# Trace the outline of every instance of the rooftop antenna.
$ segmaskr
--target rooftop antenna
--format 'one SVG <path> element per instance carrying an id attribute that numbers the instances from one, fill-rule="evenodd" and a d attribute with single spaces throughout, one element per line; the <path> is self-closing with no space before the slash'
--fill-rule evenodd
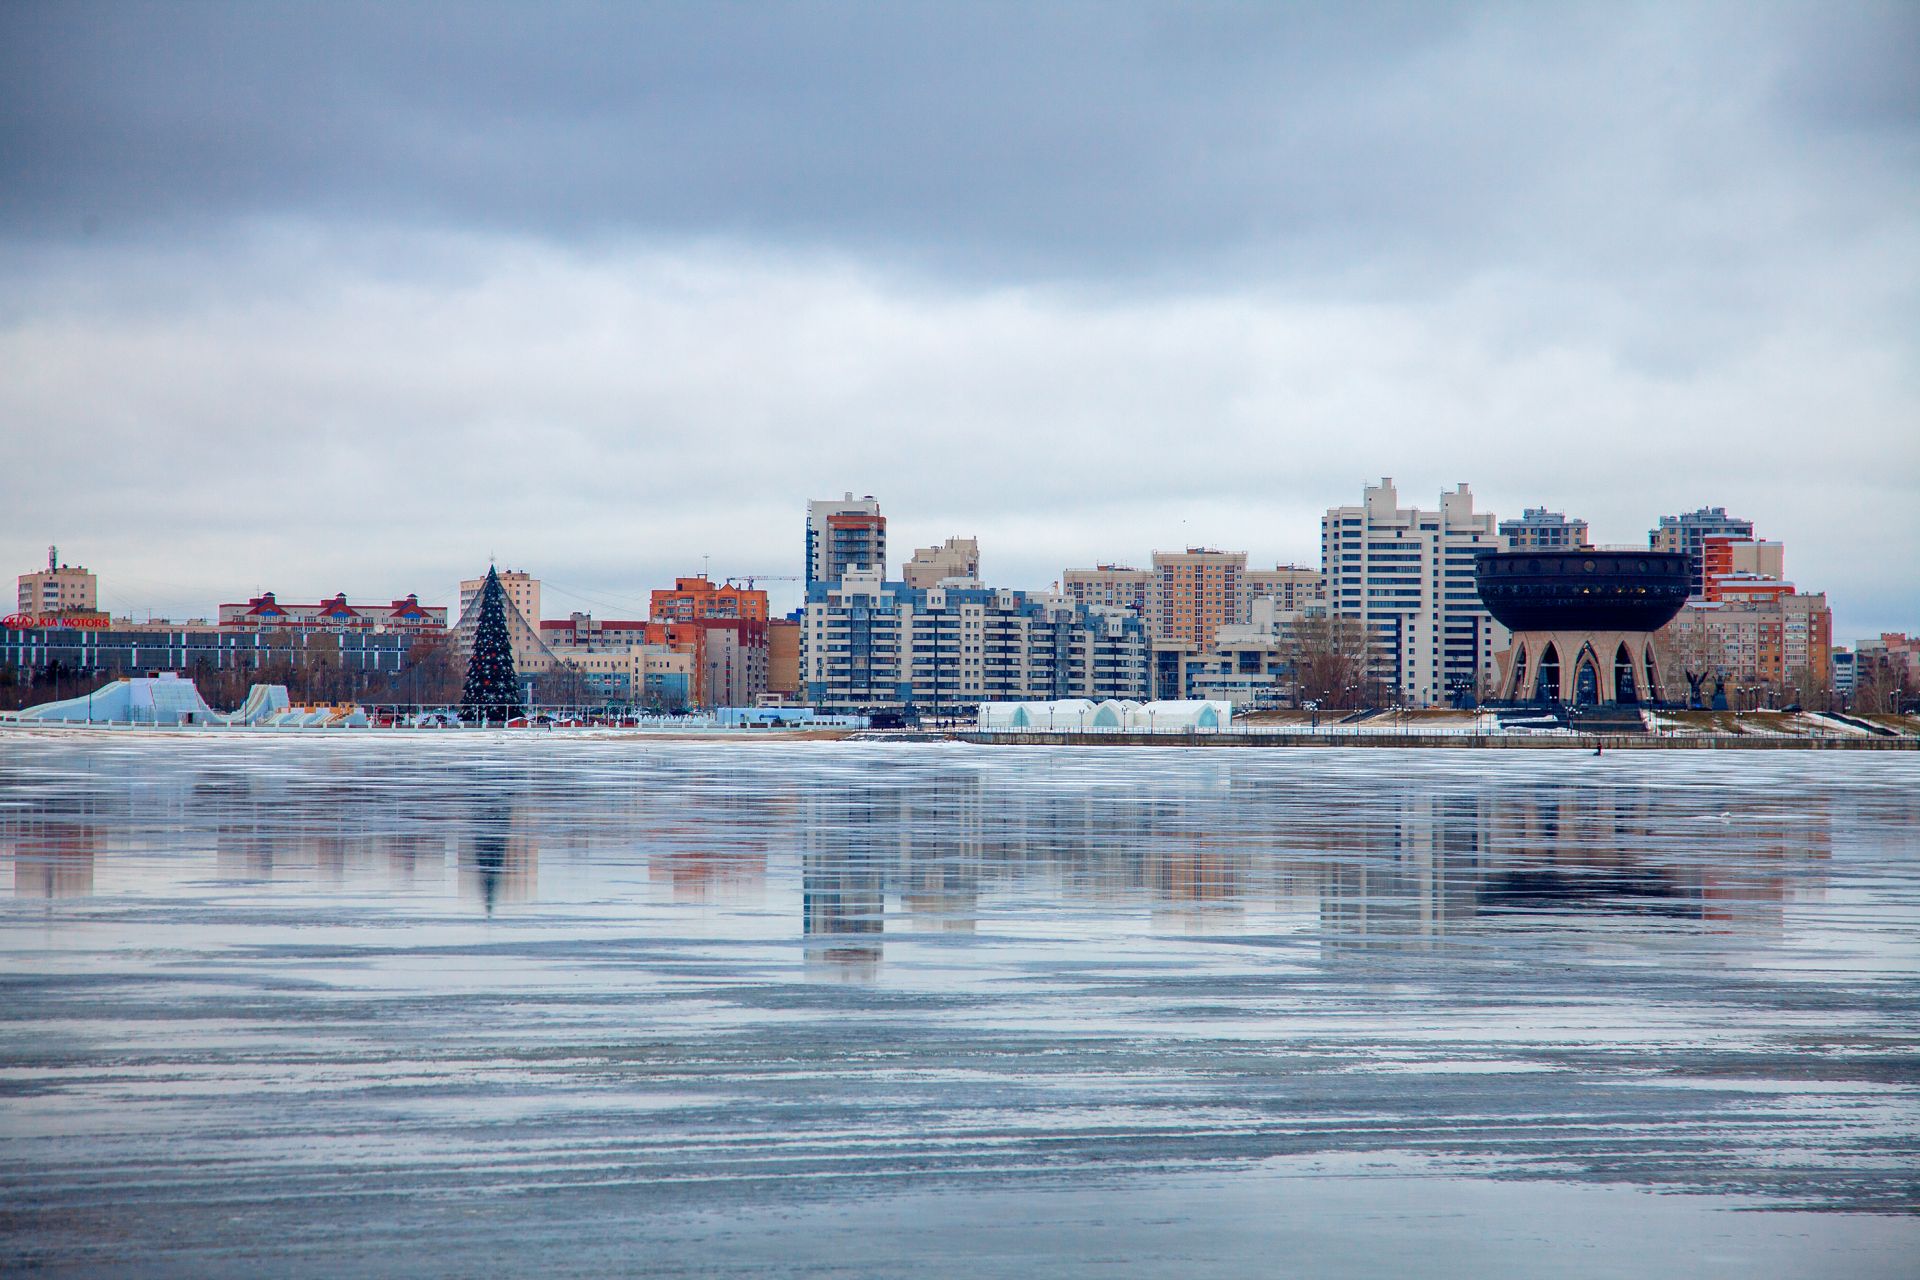
<path id="1" fill-rule="evenodd" d="M 57 570 L 57 545 L 50 545 L 48 550 L 49 552 L 48 567 L 50 572 Z"/>

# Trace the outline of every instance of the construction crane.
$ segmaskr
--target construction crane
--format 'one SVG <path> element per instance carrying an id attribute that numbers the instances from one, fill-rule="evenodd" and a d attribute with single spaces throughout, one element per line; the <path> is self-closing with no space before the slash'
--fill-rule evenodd
<path id="1" fill-rule="evenodd" d="M 791 582 L 804 580 L 800 575 L 747 574 L 728 577 L 723 584 L 730 586 L 743 583 L 747 590 L 755 590 L 755 584 L 760 581 L 779 582 Z"/>

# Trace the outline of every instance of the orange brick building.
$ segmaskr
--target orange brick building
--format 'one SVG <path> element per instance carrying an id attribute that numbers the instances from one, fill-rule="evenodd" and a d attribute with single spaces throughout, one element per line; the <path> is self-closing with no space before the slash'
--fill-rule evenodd
<path id="1" fill-rule="evenodd" d="M 766 622 L 769 618 L 768 592 L 761 590 L 738 587 L 730 583 L 717 586 L 704 576 L 694 577 L 678 577 L 674 588 L 652 590 L 649 611 L 651 620 L 658 622 L 686 622 L 698 619 L 739 619 Z"/>

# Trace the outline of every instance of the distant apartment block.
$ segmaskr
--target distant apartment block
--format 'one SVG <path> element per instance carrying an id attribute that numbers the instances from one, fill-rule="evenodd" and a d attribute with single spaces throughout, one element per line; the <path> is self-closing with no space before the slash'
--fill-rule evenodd
<path id="1" fill-rule="evenodd" d="M 1365 489 L 1361 505 L 1330 508 L 1322 519 L 1322 549 L 1328 610 L 1363 621 L 1372 650 L 1373 672 L 1388 695 L 1410 705 L 1439 705 L 1469 696 L 1480 697 L 1495 678 L 1494 654 L 1508 645 L 1508 635 L 1481 604 L 1474 578 L 1477 555 L 1502 548 L 1493 513 L 1476 513 L 1467 484 L 1442 494 L 1438 511 L 1400 508 L 1391 478 Z"/>
<path id="2" fill-rule="evenodd" d="M 1065 569 L 1062 576 L 1062 593 L 1079 606 L 1130 610 L 1147 624 L 1149 634 L 1155 634 L 1156 606 L 1158 576 L 1153 570 L 1103 563 L 1092 569 Z"/>
<path id="3" fill-rule="evenodd" d="M 1703 507 L 1693 512 L 1660 517 L 1657 525 L 1649 534 L 1649 547 L 1654 550 L 1686 552 L 1694 558 L 1694 585 L 1692 595 L 1697 599 L 1705 599 L 1704 543 L 1707 538 L 1717 536 L 1751 540 L 1754 530 L 1752 521 L 1728 516 L 1725 507 Z"/>
<path id="4" fill-rule="evenodd" d="M 1824 593 L 1799 594 L 1790 592 L 1770 597 L 1721 602 L 1691 601 L 1665 629 L 1682 665 L 1691 670 L 1710 673 L 1738 684 L 1783 687 L 1806 683 L 1819 690 L 1832 686 L 1832 617 Z"/>
<path id="5" fill-rule="evenodd" d="M 1179 553 L 1154 552 L 1156 634 L 1159 638 L 1189 641 L 1202 649 L 1210 646 L 1219 627 L 1235 623 L 1241 617 L 1248 557 L 1246 552 L 1228 552 L 1207 548 L 1190 547 Z"/>
<path id="6" fill-rule="evenodd" d="M 351 605 L 344 593 L 314 604 L 281 603 L 271 591 L 242 603 L 228 603 L 218 606 L 218 623 L 222 628 L 256 630 L 303 629 L 350 630 L 388 630 L 423 635 L 444 633 L 447 627 L 447 608 L 421 605 L 416 593 L 384 605 Z"/>
<path id="7" fill-rule="evenodd" d="M 1708 601 L 1761 598 L 1794 593 L 1794 586 L 1784 578 L 1784 544 L 1726 535 L 1709 535 L 1702 539 L 1699 564 L 1702 597 Z"/>
<path id="8" fill-rule="evenodd" d="M 917 589 L 934 587 L 949 579 L 977 581 L 980 575 L 980 560 L 977 538 L 948 537 L 940 546 L 917 549 L 903 569 L 903 578 L 907 586 Z"/>
<path id="9" fill-rule="evenodd" d="M 42 616 L 97 612 L 97 576 L 83 567 L 59 563 L 57 547 L 48 547 L 48 567 L 18 576 L 17 609 L 22 614 Z"/>
<path id="10" fill-rule="evenodd" d="M 1283 565 L 1270 570 L 1251 569 L 1244 574 L 1243 598 L 1236 624 L 1245 624 L 1251 620 L 1251 604 L 1257 600 L 1271 600 L 1274 608 L 1282 612 L 1297 612 L 1325 600 L 1324 577 L 1319 571 L 1301 566 Z"/>
<path id="11" fill-rule="evenodd" d="M 1910 689 L 1920 688 L 1920 637 L 1909 637 L 1905 632 L 1882 632 L 1875 639 L 1861 641 L 1855 649 L 1856 667 L 1860 673 L 1886 673 Z"/>
<path id="12" fill-rule="evenodd" d="M 543 641 L 554 656 L 554 665 L 580 673 L 592 693 L 615 701 L 676 709 L 695 705 L 699 684 L 695 654 L 690 645 L 676 650 L 669 641 L 670 624 L 631 620 L 598 620 L 578 611 L 565 620 L 542 620 Z"/>
<path id="13" fill-rule="evenodd" d="M 743 618 L 698 618 L 687 621 L 598 620 L 577 612 L 566 620 L 548 620 L 541 623 L 542 647 L 552 663 L 564 664 L 584 673 L 623 673 L 629 678 L 628 695 L 635 700 L 671 701 L 674 690 L 645 681 L 652 674 L 686 673 L 687 686 L 678 692 L 687 706 L 752 706 L 767 689 L 767 621 Z M 647 655 L 681 654 L 686 665 L 648 663 Z M 626 657 L 637 659 L 639 668 L 603 660 Z M 642 683 L 631 683 L 637 669 Z"/>
<path id="14" fill-rule="evenodd" d="M 1128 611 L 1081 608 L 1067 598 L 978 585 L 919 588 L 883 581 L 878 571 L 856 570 L 835 584 L 815 584 L 804 611 L 803 661 L 807 701 L 828 711 L 906 710 L 926 714 L 966 713 L 982 701 L 1042 700 L 1065 697 L 1144 699 L 1149 693 L 1148 640 L 1142 620 Z"/>
<path id="15" fill-rule="evenodd" d="M 673 589 L 657 589 L 651 592 L 649 613 L 652 621 L 688 621 L 707 618 L 726 618 L 765 621 L 769 618 L 768 593 L 763 590 L 739 587 L 729 583 L 717 586 L 703 576 L 677 578 Z"/>
<path id="16" fill-rule="evenodd" d="M 553 658 L 540 633 L 541 611 L 541 583 L 523 570 L 499 571 L 498 576 L 506 597 L 508 630 L 516 672 L 520 676 L 543 673 L 549 669 Z M 457 633 L 462 650 L 469 649 L 478 619 L 477 603 L 487 580 L 483 577 L 461 581 Z"/>
<path id="17" fill-rule="evenodd" d="M 768 628 L 768 664 L 767 695 L 785 701 L 800 701 L 804 691 L 801 666 L 801 635 L 804 625 L 795 618 L 771 619 Z"/>
<path id="18" fill-rule="evenodd" d="M 871 494 L 857 500 L 849 490 L 841 500 L 815 500 L 808 503 L 805 562 L 807 587 L 820 582 L 837 582 L 849 569 L 860 568 L 883 571 L 886 564 L 886 520 Z"/>
<path id="19" fill-rule="evenodd" d="M 1498 522 L 1498 532 L 1509 550 L 1562 550 L 1589 546 L 1588 522 L 1581 519 L 1570 519 L 1565 514 L 1541 507 L 1524 509 L 1522 516 Z"/>

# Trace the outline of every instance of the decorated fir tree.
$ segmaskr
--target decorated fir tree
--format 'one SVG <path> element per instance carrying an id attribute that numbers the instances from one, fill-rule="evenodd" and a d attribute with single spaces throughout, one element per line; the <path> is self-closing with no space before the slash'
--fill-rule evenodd
<path id="1" fill-rule="evenodd" d="M 495 570 L 491 565 L 477 606 L 478 614 L 464 687 L 461 708 L 463 718 L 471 722 L 500 722 L 525 714 L 512 657 L 511 642 L 506 620 L 506 597 Z"/>

